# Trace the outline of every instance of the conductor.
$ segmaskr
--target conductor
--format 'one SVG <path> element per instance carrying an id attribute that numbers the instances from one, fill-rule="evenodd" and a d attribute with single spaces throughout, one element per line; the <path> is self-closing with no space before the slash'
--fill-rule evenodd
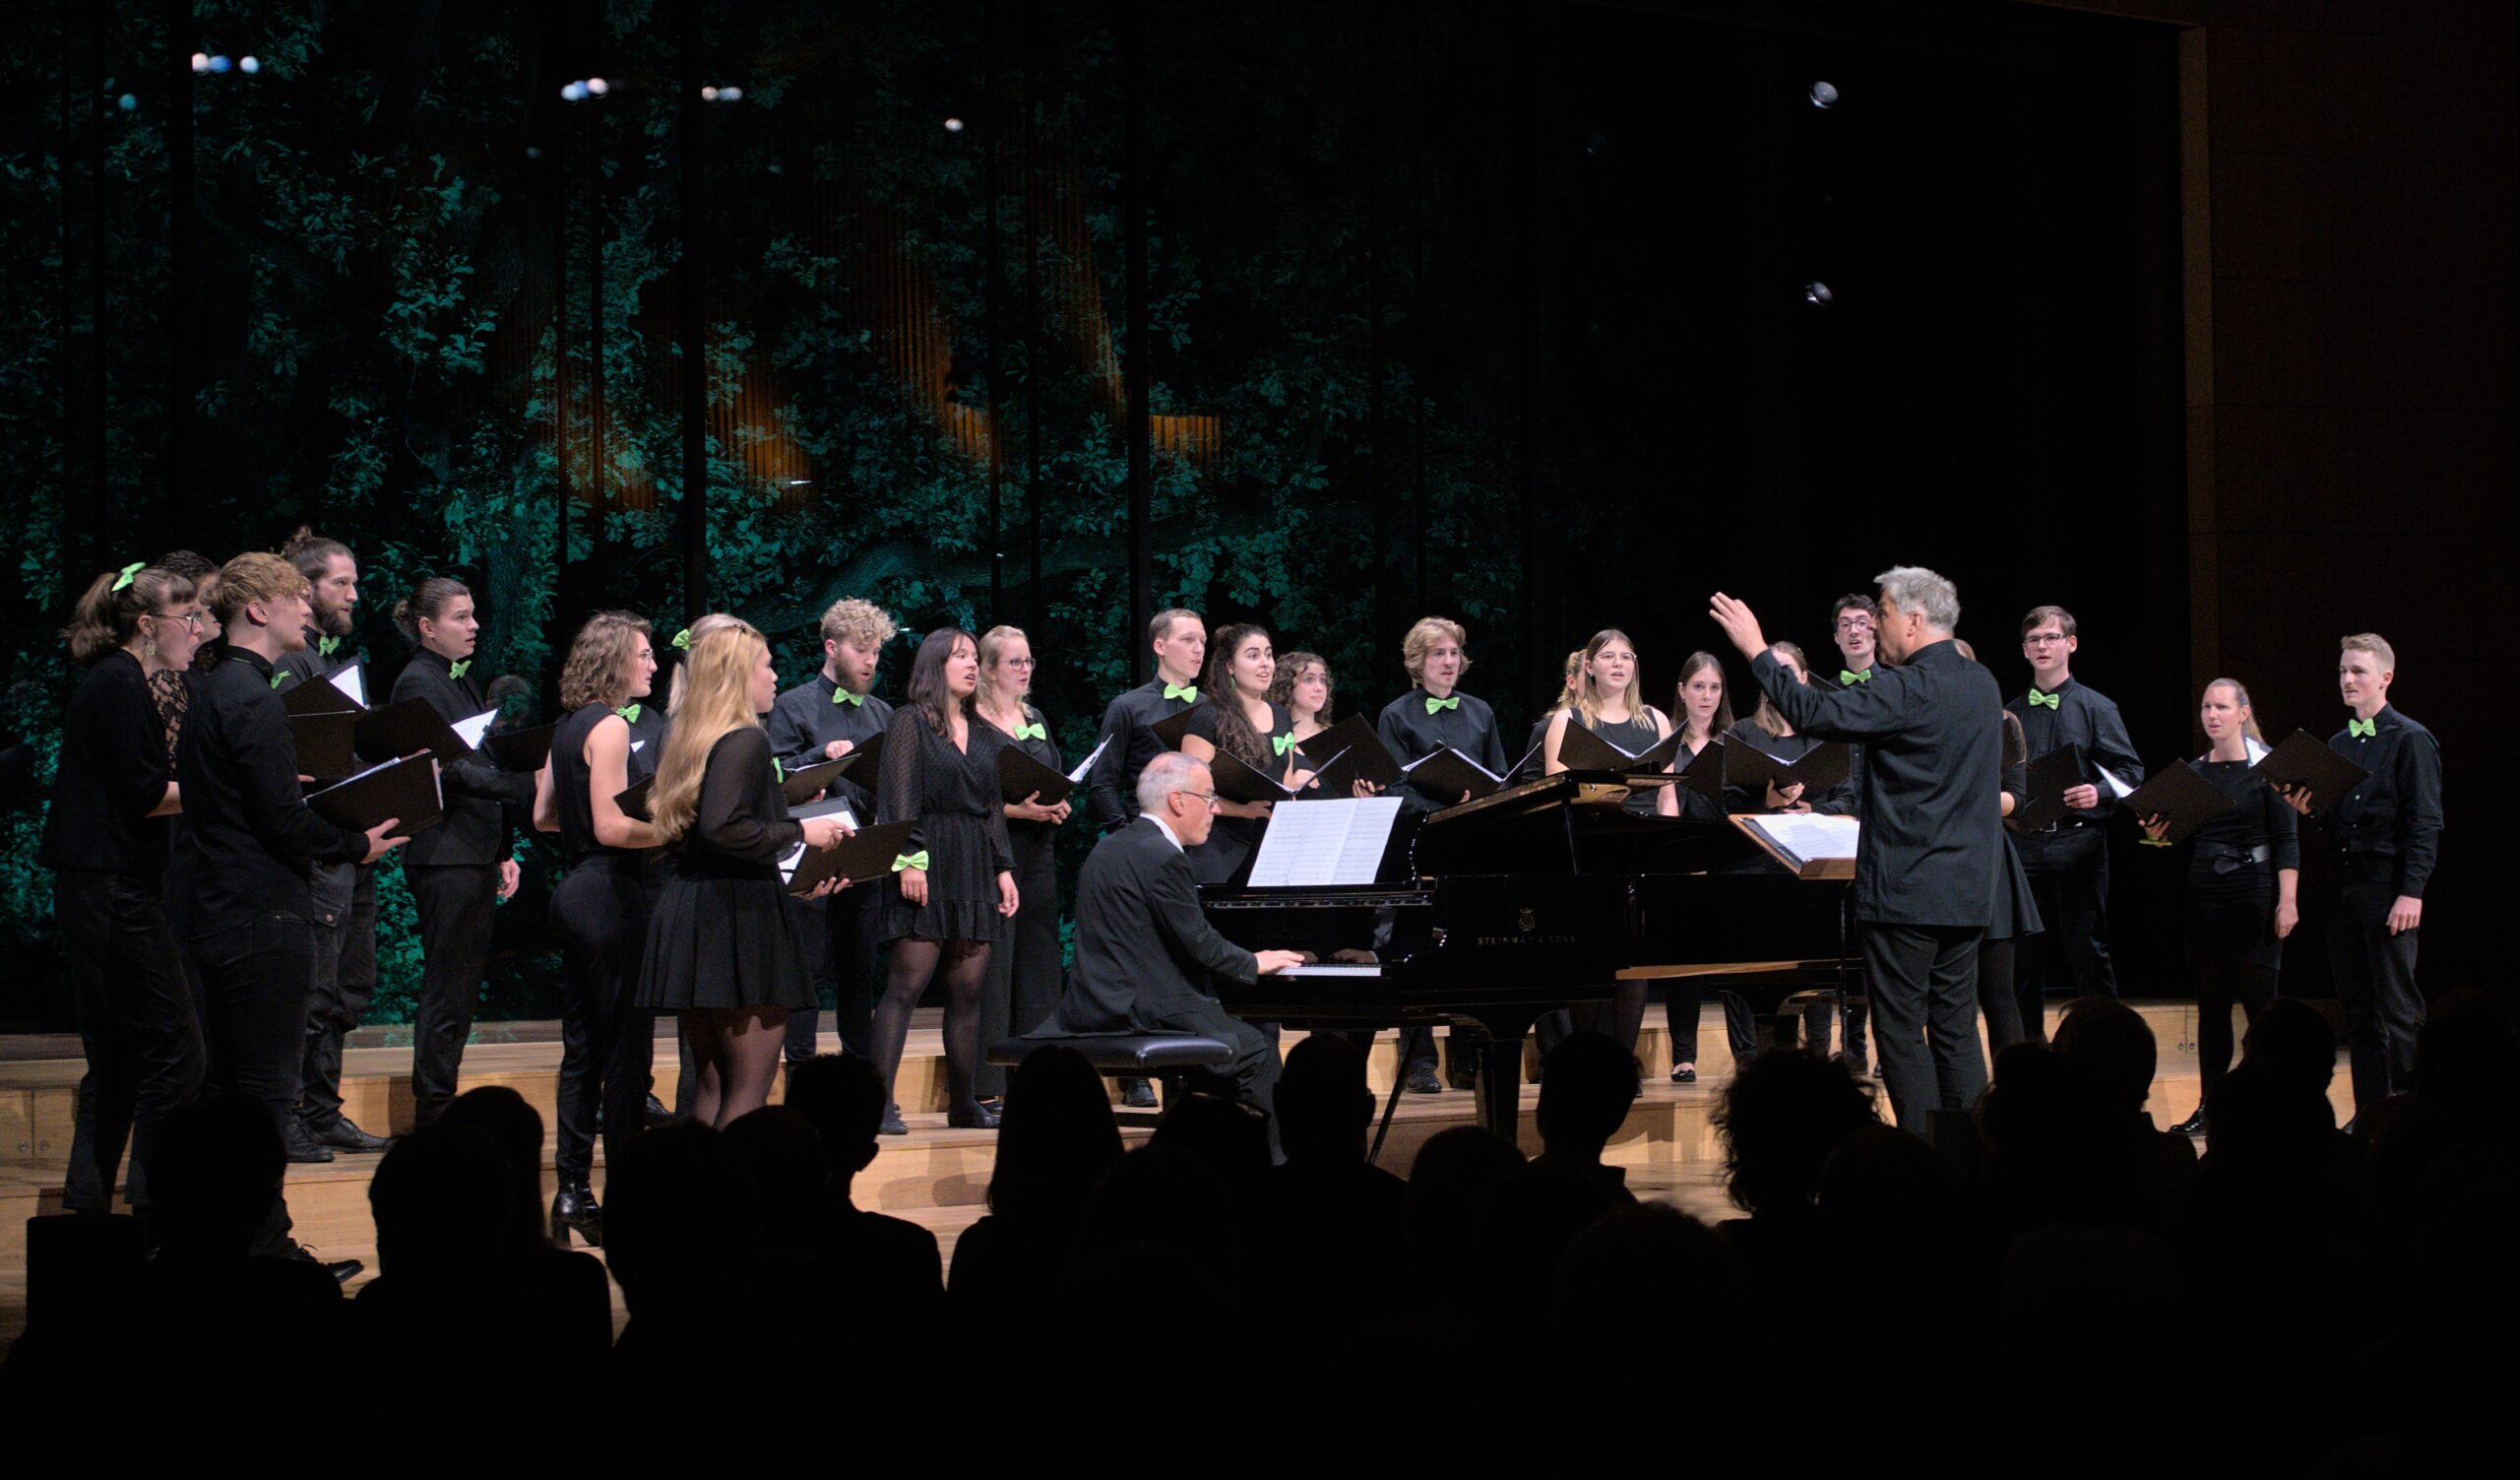
<path id="1" fill-rule="evenodd" d="M 1232 1045 L 1237 1055 L 1223 1070 L 1235 1081 L 1245 1100 L 1274 1115 L 1273 1090 L 1282 1064 L 1273 1039 L 1228 1013 L 1205 985 L 1211 973 L 1245 985 L 1303 961 L 1301 953 L 1285 950 L 1248 951 L 1223 938 L 1201 912 L 1194 875 L 1183 850 L 1206 841 L 1215 817 L 1216 789 L 1208 764 L 1178 752 L 1165 752 L 1146 765 L 1135 787 L 1138 815 L 1098 843 L 1080 873 L 1076 905 L 1073 966 L 1058 1007 L 1037 1034 L 1053 1037 L 1177 1032 L 1212 1037 Z"/>
<path id="2" fill-rule="evenodd" d="M 1880 575 L 1879 647 L 1891 667 L 1838 692 L 1805 686 L 1778 663 L 1748 607 L 1719 592 L 1710 611 L 1744 656 L 1776 709 L 1799 732 L 1866 745 L 1866 774 L 1854 889 L 1882 1077 L 1899 1125 L 1922 1135 L 1928 1111 L 1968 1109 L 1987 1083 L 1976 1023 L 1976 945 L 1992 919 L 1992 889 L 1999 864 L 2000 693 L 1990 673 L 1957 653 L 1951 639 L 1960 611 L 1955 586 L 1930 570 L 1903 565 Z"/>

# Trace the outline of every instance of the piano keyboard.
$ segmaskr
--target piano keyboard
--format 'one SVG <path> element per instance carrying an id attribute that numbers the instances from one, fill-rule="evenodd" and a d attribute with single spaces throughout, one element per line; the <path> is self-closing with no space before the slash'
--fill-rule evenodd
<path id="1" fill-rule="evenodd" d="M 1288 968 L 1272 975 L 1292 979 L 1320 979 L 1343 978 L 1376 979 L 1382 976 L 1383 968 L 1376 964 L 1304 964 Z"/>

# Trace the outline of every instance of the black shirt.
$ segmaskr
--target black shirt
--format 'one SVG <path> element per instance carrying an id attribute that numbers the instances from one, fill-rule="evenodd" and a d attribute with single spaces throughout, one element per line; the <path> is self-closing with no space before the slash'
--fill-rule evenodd
<path id="1" fill-rule="evenodd" d="M 350 637 L 333 638 L 314 627 L 302 628 L 305 645 L 297 651 L 285 654 L 273 666 L 283 676 L 278 690 L 284 693 L 302 682 L 325 679 L 340 670 L 356 666 L 365 660 Z"/>
<path id="2" fill-rule="evenodd" d="M 848 740 L 856 749 L 887 731 L 894 710 L 887 702 L 869 693 L 853 704 L 839 700 L 840 685 L 820 671 L 809 681 L 781 693 L 763 724 L 775 755 L 786 758 L 791 766 L 810 751 L 814 760 L 822 760 L 824 747 L 834 740 Z M 829 792 L 834 799 L 848 801 L 861 823 L 873 814 L 872 773 L 861 776 L 862 763 L 851 767 Z"/>
<path id="3" fill-rule="evenodd" d="M 169 818 L 147 815 L 162 801 L 171 776 L 158 710 L 140 660 L 118 648 L 92 666 L 74 693 L 65 716 L 58 769 L 36 862 L 45 868 L 99 869 L 155 880 L 164 871 L 170 853 Z"/>
<path id="4" fill-rule="evenodd" d="M 1419 685 L 1385 706 L 1377 722 L 1377 736 L 1396 760 L 1406 765 L 1449 746 L 1502 779 L 1509 764 L 1491 708 L 1481 700 L 1456 690 L 1446 698 L 1459 703 L 1428 711 L 1429 694 Z M 1405 807 L 1412 811 L 1430 811 L 1458 804 L 1459 795 L 1441 796 L 1421 791 L 1414 775 L 1408 779 L 1404 793 Z"/>
<path id="5" fill-rule="evenodd" d="M 2190 885 L 2213 882 L 2243 869 L 2272 877 L 2262 871 L 2300 869 L 2298 815 L 2254 770 L 2249 760 L 2218 761 L 2202 758 L 2187 762 L 2195 772 L 2236 804 L 2234 809 L 2211 818 L 2193 834 L 2188 872 Z M 2246 861 L 2261 845 L 2269 850 L 2269 859 L 2261 866 Z"/>
<path id="6" fill-rule="evenodd" d="M 2355 858 L 2385 856 L 2397 859 L 2398 895 L 2421 899 L 2436 864 L 2443 821 L 2441 765 L 2438 742 L 2428 730 L 2386 705 L 2373 717 L 2374 736 L 2358 738 L 2343 730 L 2331 738 L 2330 748 L 2371 773 L 2325 813 L 2322 821 L 2341 852 Z"/>
<path id="7" fill-rule="evenodd" d="M 477 751 L 440 766 L 445 817 L 438 824 L 413 836 L 407 849 L 406 866 L 477 865 L 505 862 L 511 849 L 507 804 L 532 802 L 533 778 L 530 773 L 501 771 L 485 752 Z M 450 725 L 491 709 L 469 666 L 464 676 L 455 676 L 451 659 L 422 647 L 397 676 L 390 702 L 423 699 Z"/>
<path id="8" fill-rule="evenodd" d="M 2075 747 L 2081 781 L 2097 788 L 2097 805 L 2069 813 L 2070 817 L 2087 821 L 2106 818 L 2117 805 L 2117 794 L 2099 773 L 2104 766 L 2131 788 L 2141 782 L 2145 773 L 2114 703 L 2068 676 L 2054 693 L 2055 705 L 2030 703 L 2030 694 L 2042 692 L 2034 687 L 2005 705 L 2022 723 L 2029 756 L 2036 758 L 2068 743 Z"/>
<path id="9" fill-rule="evenodd" d="M 1138 815 L 1135 786 L 1145 767 L 1167 748 L 1153 733 L 1153 726 L 1192 706 L 1196 698 L 1166 698 L 1166 682 L 1160 677 L 1117 696 L 1108 707 L 1098 741 L 1102 747 L 1088 777 L 1088 799 L 1095 824 L 1105 829 L 1123 824 Z"/>
<path id="10" fill-rule="evenodd" d="M 176 766 L 186 824 L 178 830 L 168 900 L 169 923 L 184 938 L 201 938 L 247 925 L 258 914 L 279 913 L 313 919 L 307 868 L 316 863 L 355 863 L 367 854 L 367 837 L 327 820 L 306 807 L 297 779 L 295 747 L 283 702 L 273 686 L 273 666 L 257 654 L 234 647 L 196 690 L 184 727 Z"/>

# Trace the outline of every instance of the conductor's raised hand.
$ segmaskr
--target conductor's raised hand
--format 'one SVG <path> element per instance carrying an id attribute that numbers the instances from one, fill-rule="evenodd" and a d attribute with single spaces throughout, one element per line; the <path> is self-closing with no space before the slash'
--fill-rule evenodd
<path id="1" fill-rule="evenodd" d="M 1274 949 L 1255 952 L 1256 971 L 1260 975 L 1272 975 L 1305 963 L 1305 957 L 1302 952 L 1291 950 Z"/>
<path id="2" fill-rule="evenodd" d="M 1758 619 L 1746 604 L 1719 591 L 1711 598 L 1710 614 L 1744 658 L 1755 660 L 1767 647 Z"/>
<path id="3" fill-rule="evenodd" d="M 409 842 L 408 836 L 396 835 L 394 830 L 399 826 L 400 818 L 389 818 L 367 831 L 368 849 L 361 863 L 373 863 L 395 848 Z"/>

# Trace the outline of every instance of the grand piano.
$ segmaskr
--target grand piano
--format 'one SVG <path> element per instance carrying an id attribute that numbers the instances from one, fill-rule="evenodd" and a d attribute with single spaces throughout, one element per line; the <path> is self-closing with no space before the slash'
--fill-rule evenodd
<path id="1" fill-rule="evenodd" d="M 1202 889 L 1202 907 L 1219 932 L 1249 949 L 1295 948 L 1319 955 L 1319 963 L 1221 988 L 1221 1001 L 1235 1016 L 1311 1030 L 1473 1023 L 1488 1030 L 1478 1079 L 1480 1122 L 1511 1140 L 1516 1135 L 1524 1040 L 1543 1012 L 1610 997 L 1618 981 L 1708 974 L 1772 999 L 1820 979 L 1845 988 L 1847 869 L 1805 878 L 1769 865 L 1752 839 L 1733 824 L 1635 814 L 1620 805 L 1627 797 L 1671 778 L 1564 771 L 1430 814 L 1377 874 L 1398 883 L 1279 888 L 1216 885 Z M 1332 961 L 1339 951 L 1373 953 L 1372 965 Z"/>

